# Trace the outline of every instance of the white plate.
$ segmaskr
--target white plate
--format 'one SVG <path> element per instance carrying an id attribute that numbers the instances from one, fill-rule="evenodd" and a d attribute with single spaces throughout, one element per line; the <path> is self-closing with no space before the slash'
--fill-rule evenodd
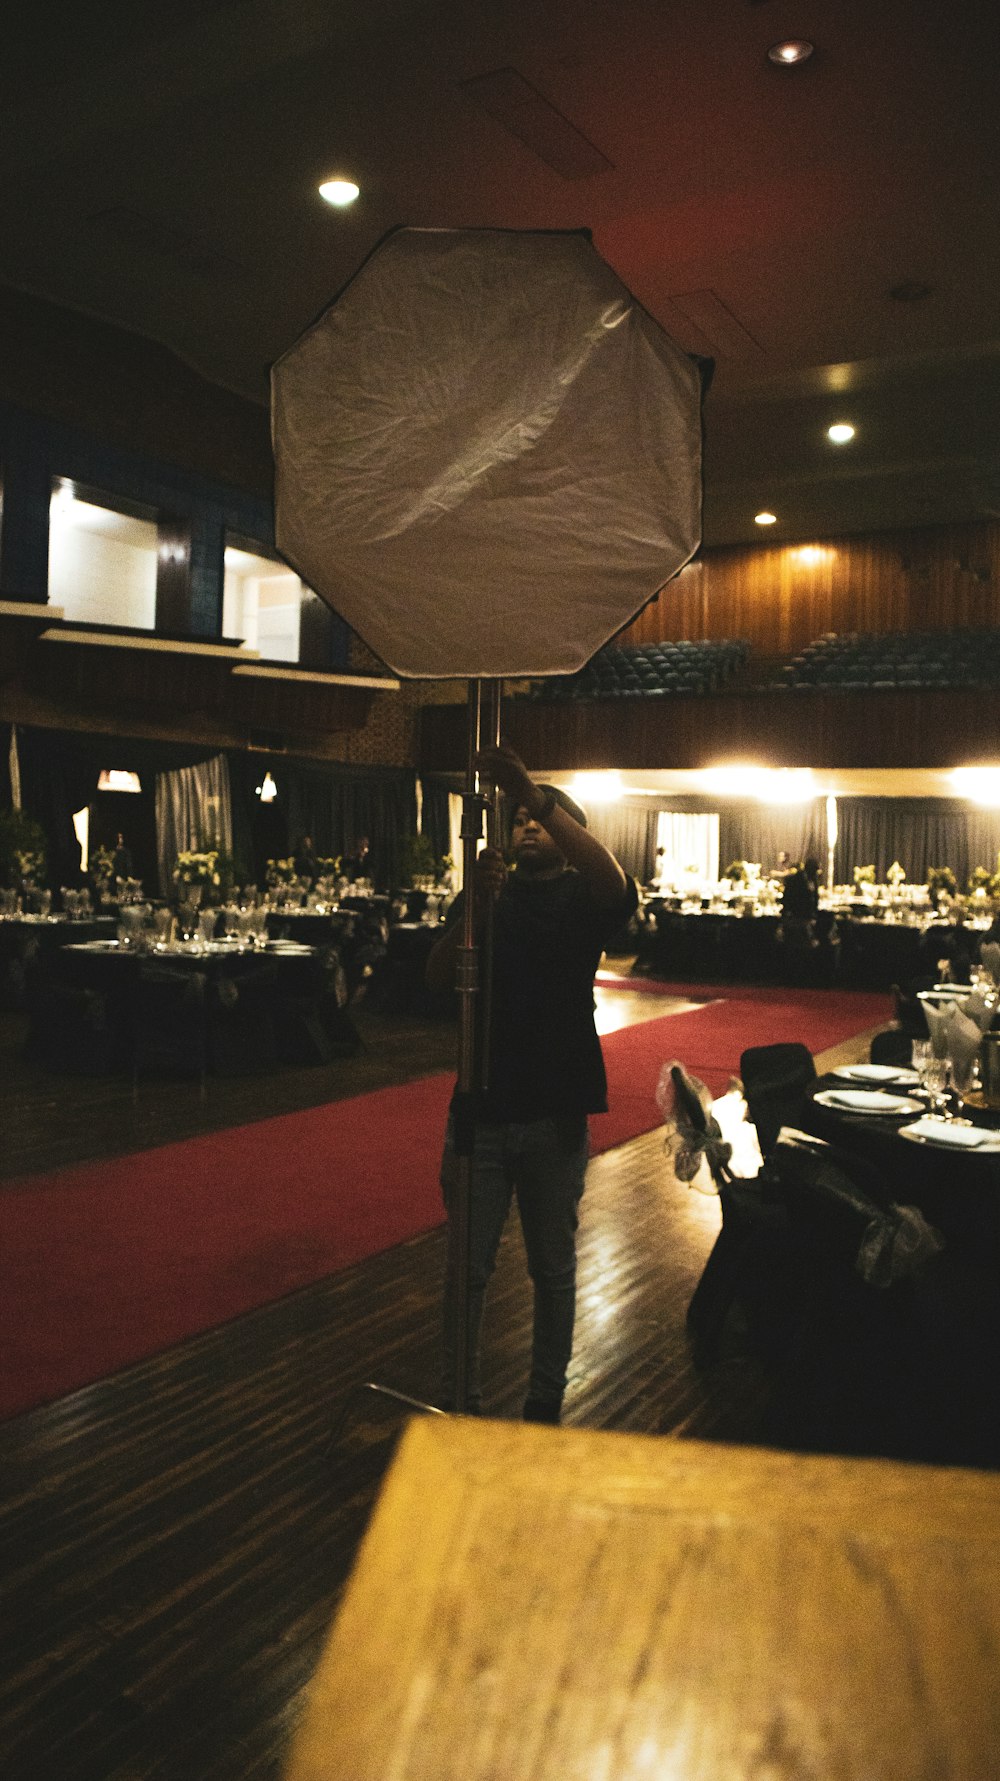
<path id="1" fill-rule="evenodd" d="M 814 1097 L 815 1102 L 827 1108 L 841 1112 L 898 1116 L 922 1111 L 920 1103 L 910 1097 L 892 1094 L 875 1089 L 871 1090 L 831 1089 L 817 1092 Z"/>
<path id="2" fill-rule="evenodd" d="M 977 1154 L 1000 1152 L 1000 1133 L 970 1126 L 965 1126 L 925 1117 L 908 1126 L 901 1127 L 899 1135 L 913 1142 L 946 1149 L 975 1150 Z"/>
<path id="3" fill-rule="evenodd" d="M 852 1081 L 880 1084 L 891 1083 L 899 1085 L 916 1085 L 919 1080 L 918 1073 L 910 1067 L 871 1063 L 859 1063 L 838 1068 L 834 1074 Z"/>

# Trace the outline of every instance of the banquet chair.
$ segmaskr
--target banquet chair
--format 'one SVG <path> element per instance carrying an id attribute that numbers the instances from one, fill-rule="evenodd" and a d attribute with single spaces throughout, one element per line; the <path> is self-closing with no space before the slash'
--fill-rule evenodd
<path id="1" fill-rule="evenodd" d="M 740 1073 L 750 1121 L 756 1126 L 762 1156 L 767 1160 L 772 1152 L 782 1126 L 795 1123 L 800 1119 L 807 1090 L 816 1079 L 815 1063 L 807 1047 L 797 1041 L 747 1048 L 740 1056 Z"/>
<path id="2" fill-rule="evenodd" d="M 786 1238 L 784 1209 L 770 1199 L 766 1177 L 743 1179 L 732 1174 L 716 1120 L 707 1112 L 693 1082 L 680 1064 L 674 1064 L 670 1071 L 675 1097 L 675 1117 L 681 1146 L 688 1149 L 690 1165 L 701 1152 L 707 1162 L 718 1193 L 723 1223 L 687 1309 L 686 1324 L 693 1342 L 695 1365 L 709 1365 L 716 1360 L 731 1313 L 740 1308 L 751 1344 L 766 1355 L 778 1335 L 769 1309 L 775 1301 L 771 1289 L 771 1272 L 782 1265 Z M 688 1179 L 688 1171 L 678 1158 L 678 1177 Z"/>
<path id="3" fill-rule="evenodd" d="M 205 1100 L 208 1047 L 206 1008 L 206 976 L 201 972 L 174 969 L 162 964 L 142 963 L 139 968 L 131 996 L 131 1050 L 133 1099 L 138 1099 L 140 1078 L 144 1074 L 194 1074 L 198 1077 L 200 1099 Z"/>
<path id="4" fill-rule="evenodd" d="M 911 1062 L 913 1039 L 911 1035 L 899 1027 L 891 1027 L 873 1035 L 868 1058 L 871 1063 L 901 1066 L 909 1066 Z"/>
<path id="5" fill-rule="evenodd" d="M 45 981 L 35 987 L 29 999 L 29 1025 L 25 1048 L 26 1057 L 47 1069 L 60 1073 L 94 1076 L 112 1073 L 116 1065 L 114 1034 L 106 997 L 92 988 L 74 986 L 53 981 Z"/>
<path id="6" fill-rule="evenodd" d="M 222 1076 L 252 1075 L 274 1069 L 278 1062 L 275 1005 L 278 980 L 278 968 L 271 962 L 239 975 L 223 973 L 212 984 L 209 1030 L 210 1052 L 213 1071 Z"/>
<path id="7" fill-rule="evenodd" d="M 912 981 L 904 986 L 894 982 L 891 987 L 896 1022 L 901 1030 L 911 1039 L 928 1037 L 928 1029 L 923 1006 L 919 999 L 919 990 L 933 988 L 934 977 L 925 977 Z"/>
<path id="8" fill-rule="evenodd" d="M 773 1189 L 786 1211 L 790 1267 L 784 1284 L 787 1345 L 777 1364 L 767 1438 L 781 1445 L 929 1459 L 945 1457 L 938 1446 L 942 1412 L 949 1394 L 935 1349 L 943 1271 L 947 1266 L 944 1240 L 914 1207 L 894 1203 L 886 1181 L 874 1164 L 794 1128 L 784 1127 L 768 1164 Z"/>

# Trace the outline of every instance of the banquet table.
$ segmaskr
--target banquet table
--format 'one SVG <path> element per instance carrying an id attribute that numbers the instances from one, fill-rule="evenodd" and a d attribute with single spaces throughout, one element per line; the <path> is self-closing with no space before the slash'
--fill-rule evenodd
<path id="1" fill-rule="evenodd" d="M 72 941 L 87 941 L 113 937 L 116 923 L 113 916 L 93 916 L 86 918 L 74 918 L 59 913 L 47 915 L 0 916 L 0 1007 L 23 1007 L 25 999 L 25 975 L 35 958 L 42 954 L 49 955 Z"/>
<path id="2" fill-rule="evenodd" d="M 710 909 L 678 909 L 667 899 L 647 895 L 642 905 L 637 934 L 637 971 L 670 980 L 790 983 L 802 981 L 804 970 L 818 985 L 835 983 L 848 988 L 885 989 L 934 972 L 954 939 L 954 930 L 943 922 L 923 923 L 880 919 L 853 913 L 821 914 L 820 923 L 832 928 L 834 936 L 809 949 L 808 956 L 784 942 L 780 914 Z M 977 961 L 979 943 L 985 934 L 969 924 L 964 931 L 972 964 Z"/>
<path id="3" fill-rule="evenodd" d="M 818 1079 L 810 1089 L 801 1121 L 803 1129 L 875 1165 L 885 1180 L 888 1196 L 897 1203 L 916 1205 L 931 1224 L 949 1240 L 996 1260 L 1000 1258 L 1000 1114 L 962 1107 L 960 1112 L 987 1135 L 981 1148 L 953 1148 L 928 1142 L 916 1142 L 901 1134 L 921 1117 L 920 1111 L 909 1110 L 899 1115 L 860 1112 L 822 1104 L 824 1094 L 860 1086 L 831 1072 Z M 899 1092 L 910 1097 L 912 1090 L 904 1085 Z"/>
<path id="4" fill-rule="evenodd" d="M 288 939 L 316 947 L 327 945 L 348 946 L 353 938 L 357 922 L 357 912 L 350 909 L 340 909 L 321 912 L 306 908 L 286 908 L 269 909 L 266 919 L 267 933 L 271 939 Z"/>
<path id="5" fill-rule="evenodd" d="M 72 992 L 88 992 L 100 1001 L 109 1037 L 109 1068 L 127 1067 L 136 1040 L 140 985 L 149 967 L 175 975 L 200 976 L 210 993 L 206 1013 L 209 1029 L 220 1041 L 224 1028 L 236 1026 L 236 1005 L 247 1016 L 252 994 L 256 1023 L 246 1020 L 245 1042 L 252 1046 L 256 1030 L 261 1058 L 281 1053 L 280 1035 L 285 1034 L 296 1062 L 326 1062 L 330 1055 L 317 1022 L 322 1004 L 330 999 L 322 950 L 293 941 L 275 940 L 253 948 L 234 940 L 157 945 L 150 950 L 104 939 L 66 945 L 59 952 L 57 988 L 69 993 L 67 1008 L 73 1010 Z M 307 1044 L 302 1039 L 303 1021 L 309 1024 L 312 1037 Z M 241 986 L 253 985 L 241 998 Z M 58 1019 L 58 1002 L 51 1005 Z"/>

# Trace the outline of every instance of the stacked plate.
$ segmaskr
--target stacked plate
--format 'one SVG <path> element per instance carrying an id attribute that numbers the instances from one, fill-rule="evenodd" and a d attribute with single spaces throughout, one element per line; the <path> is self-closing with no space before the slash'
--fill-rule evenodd
<path id="1" fill-rule="evenodd" d="M 907 1066 L 871 1063 L 858 1063 L 843 1066 L 835 1070 L 834 1074 L 850 1082 L 875 1086 L 882 1086 L 892 1084 L 901 1087 L 916 1086 L 919 1080 L 917 1071 Z"/>
<path id="2" fill-rule="evenodd" d="M 950 1150 L 973 1150 L 980 1154 L 995 1154 L 1000 1152 L 1000 1132 L 926 1116 L 900 1129 L 899 1135 L 912 1142 Z"/>
<path id="3" fill-rule="evenodd" d="M 874 1088 L 864 1089 L 839 1088 L 818 1091 L 814 1097 L 816 1103 L 830 1110 L 854 1114 L 876 1115 L 890 1117 L 900 1117 L 921 1112 L 921 1103 L 911 1097 Z"/>

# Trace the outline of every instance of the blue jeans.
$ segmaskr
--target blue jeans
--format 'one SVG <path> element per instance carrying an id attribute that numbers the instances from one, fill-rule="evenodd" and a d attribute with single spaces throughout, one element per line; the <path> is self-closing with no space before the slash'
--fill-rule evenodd
<path id="1" fill-rule="evenodd" d="M 529 1272 L 534 1286 L 533 1340 L 529 1395 L 549 1401 L 562 1399 L 572 1347 L 575 1307 L 576 1229 L 589 1152 L 586 1118 L 582 1116 L 566 1119 L 543 1119 L 521 1124 L 477 1124 L 469 1215 L 468 1408 L 477 1409 L 481 1398 L 480 1333 L 484 1297 L 512 1200 L 516 1195 Z M 449 1215 L 445 1311 L 444 1398 L 454 1397 L 456 1255 L 453 1223 Z M 451 1214 L 460 1163 L 455 1154 L 452 1125 L 449 1121 L 440 1176 L 446 1210 Z"/>

